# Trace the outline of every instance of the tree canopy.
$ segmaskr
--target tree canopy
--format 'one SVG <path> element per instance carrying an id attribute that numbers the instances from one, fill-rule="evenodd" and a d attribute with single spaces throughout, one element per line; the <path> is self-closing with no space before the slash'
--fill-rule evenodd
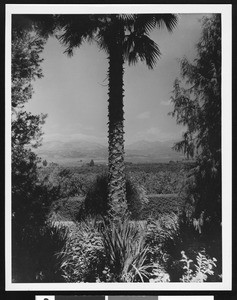
<path id="1" fill-rule="evenodd" d="M 175 149 L 179 151 L 183 151 L 188 157 L 195 158 L 197 165 L 192 174 L 193 181 L 190 185 L 191 195 L 190 197 L 196 205 L 196 215 L 200 215 L 204 211 L 206 216 L 221 223 L 221 19 L 220 15 L 216 14 L 202 19 L 202 33 L 201 38 L 196 46 L 197 54 L 193 62 L 191 62 L 185 57 L 180 60 L 180 77 L 175 80 L 172 101 L 175 109 L 170 114 L 176 118 L 178 124 L 184 125 L 186 129 L 183 135 L 183 139 L 175 145 Z"/>
<path id="2" fill-rule="evenodd" d="M 13 280 L 19 282 L 33 282 L 39 280 L 39 275 L 44 269 L 43 276 L 50 273 L 47 269 L 50 265 L 49 261 L 53 262 L 50 246 L 47 250 L 47 254 L 43 258 L 42 241 L 44 237 L 43 233 L 46 229 L 45 222 L 49 204 L 54 195 L 39 181 L 38 174 L 38 164 L 41 159 L 31 150 L 40 145 L 42 133 L 42 129 L 46 116 L 45 114 L 35 115 L 25 110 L 25 104 L 31 99 L 33 92 L 32 81 L 43 76 L 40 66 L 42 60 L 40 56 L 46 39 L 37 36 L 30 28 L 24 30 L 13 22 L 12 33 L 12 67 L 11 78 L 12 82 L 11 86 L 12 114 L 11 124 L 12 140 L 11 151 L 12 167 L 12 240 Z M 53 267 L 51 264 L 51 272 L 54 272 Z"/>

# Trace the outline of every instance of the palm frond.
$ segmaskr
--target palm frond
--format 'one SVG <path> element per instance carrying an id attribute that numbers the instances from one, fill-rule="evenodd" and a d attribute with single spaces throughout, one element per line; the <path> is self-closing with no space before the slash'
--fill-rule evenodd
<path id="1" fill-rule="evenodd" d="M 147 34 L 151 31 L 157 27 L 159 28 L 163 28 L 165 26 L 170 33 L 176 26 L 178 21 L 178 18 L 176 14 L 137 14 L 136 17 L 134 24 L 134 31 L 139 31 Z"/>
<path id="2" fill-rule="evenodd" d="M 120 20 L 124 22 L 124 23 L 128 22 L 127 23 L 135 22 L 134 21 L 136 15 L 132 14 L 119 14 L 118 16 L 118 20 Z"/>
<path id="3" fill-rule="evenodd" d="M 156 61 L 160 58 L 161 54 L 161 53 L 157 44 L 146 35 L 143 35 L 138 37 L 134 38 L 134 44 L 133 48 L 130 52 L 130 53 L 126 55 L 129 64 L 133 64 L 137 62 L 139 58 L 141 61 L 145 61 L 147 65 L 150 69 L 154 68 Z"/>
<path id="4" fill-rule="evenodd" d="M 156 23 L 155 16 L 154 14 L 138 14 L 135 19 L 134 26 L 134 32 L 148 33 L 153 29 L 156 27 Z"/>
<path id="5" fill-rule="evenodd" d="M 164 26 L 166 27 L 168 31 L 172 32 L 173 30 L 177 25 L 178 21 L 178 16 L 175 14 L 158 14 L 160 15 L 155 15 L 156 21 L 158 27 L 161 28 Z"/>
<path id="6" fill-rule="evenodd" d="M 57 21 L 58 27 L 63 33 L 57 37 L 63 45 L 67 46 L 65 52 L 72 56 L 73 48 L 80 47 L 83 42 L 88 41 L 92 41 L 94 38 L 98 28 L 98 18 L 93 15 L 57 15 Z"/>

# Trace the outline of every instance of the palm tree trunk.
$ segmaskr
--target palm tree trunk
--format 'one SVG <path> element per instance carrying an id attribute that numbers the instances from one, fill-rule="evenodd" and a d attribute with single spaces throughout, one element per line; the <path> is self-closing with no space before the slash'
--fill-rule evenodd
<path id="1" fill-rule="evenodd" d="M 109 193 L 108 195 L 110 207 L 110 214 L 113 219 L 121 218 L 127 211 L 125 179 L 124 150 L 124 132 L 123 127 L 124 127 L 123 94 L 123 79 L 124 69 L 123 64 L 124 62 L 122 52 L 122 47 L 117 40 L 113 45 L 110 46 L 109 53 L 109 71 L 108 69 L 109 87 L 108 111 L 109 127 L 108 133 L 109 143 L 109 178 L 108 189 Z"/>

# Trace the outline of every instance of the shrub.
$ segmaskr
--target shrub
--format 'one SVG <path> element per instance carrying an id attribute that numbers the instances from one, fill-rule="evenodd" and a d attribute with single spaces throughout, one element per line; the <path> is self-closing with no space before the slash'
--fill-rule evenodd
<path id="1" fill-rule="evenodd" d="M 63 275 L 66 282 L 95 282 L 101 275 L 105 267 L 105 259 L 104 248 L 103 244 L 102 237 L 99 231 L 99 226 L 100 222 L 97 218 L 88 217 L 83 221 L 76 224 L 76 228 L 69 233 L 67 241 L 63 249 L 59 254 L 60 264 L 60 268 L 62 269 Z"/>
<path id="2" fill-rule="evenodd" d="M 85 200 L 85 210 L 86 214 L 90 214 L 95 215 L 99 214 L 105 216 L 109 210 L 108 195 L 108 178 L 105 173 L 98 176 L 92 185 L 87 194 Z M 127 176 L 126 183 L 126 194 L 128 205 L 128 209 L 131 215 L 131 219 L 139 219 L 141 213 L 144 206 L 148 201 L 148 197 L 147 197 L 145 189 L 137 184 L 133 178 Z"/>
<path id="3" fill-rule="evenodd" d="M 169 270 L 168 265 L 169 267 L 170 260 L 172 260 L 172 256 L 170 255 L 171 249 L 175 248 L 178 237 L 179 229 L 179 221 L 178 216 L 173 213 L 173 214 L 163 216 L 158 219 L 149 219 L 147 225 L 147 232 L 146 243 L 149 247 L 149 260 L 155 264 L 155 268 L 153 271 L 152 279 L 156 282 L 170 281 Z"/>
<path id="4" fill-rule="evenodd" d="M 129 174 L 131 174 L 139 185 L 143 185 L 146 189 L 149 194 L 165 194 L 178 193 L 180 190 L 182 186 L 183 181 L 185 180 L 187 171 L 183 170 L 172 171 L 166 170 L 161 171 L 162 169 L 163 168 L 159 168 L 161 169 L 153 170 L 153 172 L 138 170 L 130 171 Z"/>
<path id="5" fill-rule="evenodd" d="M 206 257 L 215 256 L 219 262 L 221 260 L 221 256 L 216 256 L 216 252 L 218 254 L 220 253 L 214 249 L 214 245 L 213 243 L 202 238 L 202 236 L 199 231 L 195 229 L 192 222 L 184 214 L 178 216 L 177 222 L 178 222 L 177 227 L 174 226 L 175 222 L 172 225 L 168 225 L 167 230 L 171 226 L 171 233 L 173 230 L 173 237 L 166 239 L 163 245 L 162 250 L 166 258 L 164 264 L 165 270 L 169 273 L 170 277 L 170 281 L 174 282 L 178 282 L 183 275 L 183 264 L 180 263 L 180 258 L 179 254 L 182 250 L 192 261 L 196 261 L 198 253 L 202 254 L 205 249 Z M 221 264 L 216 265 L 216 274 L 221 274 Z M 221 279 L 217 276 L 209 276 L 209 280 L 218 281 Z M 163 232 L 166 232 L 165 227 Z M 155 244 L 155 238 L 154 241 Z"/>
<path id="6" fill-rule="evenodd" d="M 83 196 L 87 193 L 89 188 L 94 180 L 96 176 L 95 174 L 89 172 L 89 171 L 85 174 L 79 174 L 75 172 L 71 169 L 62 167 L 54 163 L 50 163 L 47 167 L 41 168 L 38 169 L 38 172 L 40 180 L 51 189 L 53 188 L 57 190 L 58 196 L 57 194 L 57 199 L 69 197 L 79 196 Z"/>
<path id="7" fill-rule="evenodd" d="M 67 221 L 65 220 L 71 221 L 75 221 L 80 218 L 81 214 L 83 213 L 84 199 L 83 197 L 77 196 L 76 197 L 72 197 L 60 199 L 53 202 L 50 209 L 49 218 L 56 221 L 58 220 Z"/>
<path id="8" fill-rule="evenodd" d="M 87 214 L 98 215 L 96 214 L 104 215 L 106 214 L 109 208 L 108 201 L 107 202 L 108 190 L 108 179 L 106 174 L 101 174 L 103 175 L 98 175 L 95 180 L 92 184 L 86 196 L 85 201 L 85 211 Z"/>
<path id="9" fill-rule="evenodd" d="M 31 229 L 27 228 L 27 236 L 23 236 L 21 243 L 16 246 L 15 252 L 17 249 L 17 256 L 13 255 L 13 282 L 31 282 L 62 282 L 63 280 L 62 273 L 58 265 L 57 253 L 62 249 L 65 243 L 66 239 L 66 231 L 60 228 L 53 227 L 48 225 L 43 226 L 40 228 Z"/>
<path id="10" fill-rule="evenodd" d="M 131 221 L 127 218 L 122 222 L 115 222 L 102 220 L 94 217 L 90 217 L 78 223 L 74 229 L 69 233 L 67 243 L 59 255 L 60 265 L 65 281 L 70 282 L 140 282 L 147 281 L 155 276 L 153 272 L 155 264 L 149 260 L 150 247 L 146 243 L 147 228 L 145 222 Z"/>
<path id="11" fill-rule="evenodd" d="M 149 196 L 149 201 L 146 206 L 145 204 L 142 210 L 141 217 L 143 219 L 153 218 L 154 219 L 159 219 L 164 215 L 168 215 L 172 213 L 179 214 L 183 209 L 184 204 L 184 200 L 179 195 L 173 194 L 164 194 L 162 195 L 157 195 Z"/>
<path id="12" fill-rule="evenodd" d="M 157 263 L 156 262 L 155 267 L 152 271 L 152 274 L 150 280 L 148 281 L 154 283 L 161 282 L 170 282 L 170 276 L 164 268 L 164 267 Z"/>
<path id="13" fill-rule="evenodd" d="M 216 259 L 207 257 L 205 251 L 199 252 L 198 253 L 196 257 L 196 264 L 193 263 L 193 260 L 189 259 L 186 255 L 184 251 L 181 252 L 183 258 L 179 261 L 183 263 L 183 267 L 184 273 L 180 281 L 185 282 L 201 282 L 210 281 L 209 277 L 214 275 L 214 267 L 216 267 Z"/>

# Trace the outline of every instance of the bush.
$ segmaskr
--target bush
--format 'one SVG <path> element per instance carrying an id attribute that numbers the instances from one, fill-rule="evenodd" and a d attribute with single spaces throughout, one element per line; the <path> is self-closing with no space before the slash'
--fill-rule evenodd
<path id="1" fill-rule="evenodd" d="M 220 277 L 217 268 L 214 274 L 215 259 L 211 259 L 209 255 L 204 252 L 205 248 L 200 244 L 195 248 L 193 244 L 189 245 L 180 232 L 183 226 L 179 220 L 179 216 L 173 214 L 163 216 L 158 220 L 150 219 L 147 221 L 137 221 L 126 218 L 122 221 L 116 222 L 98 217 L 88 217 L 79 223 L 74 224 L 67 236 L 67 241 L 59 256 L 61 268 L 65 282 L 171 282 L 179 281 L 188 282 L 220 281 Z M 181 248 L 182 250 L 182 259 L 180 259 Z"/>
<path id="2" fill-rule="evenodd" d="M 170 281 L 171 277 L 169 274 L 170 269 L 168 267 L 171 259 L 170 250 L 176 247 L 176 243 L 178 238 L 179 228 L 179 221 L 178 216 L 173 213 L 171 214 L 164 215 L 158 219 L 148 219 L 147 226 L 147 234 L 146 243 L 149 247 L 149 260 L 155 264 L 155 268 L 153 271 L 152 281 L 157 282 Z"/>
<path id="3" fill-rule="evenodd" d="M 130 172 L 138 184 L 144 186 L 149 194 L 166 194 L 179 193 L 181 189 L 183 183 L 186 177 L 187 171 L 182 169 L 180 170 L 173 171 L 169 171 L 167 167 L 167 170 L 162 171 L 158 169 L 154 172 L 143 171 L 139 170 L 131 171 Z"/>
<path id="4" fill-rule="evenodd" d="M 57 190 L 58 194 L 57 199 L 69 197 L 80 196 L 85 196 L 89 189 L 96 176 L 95 174 L 91 173 L 87 169 L 87 174 L 79 174 L 70 170 L 72 169 L 62 167 L 54 163 L 50 163 L 47 167 L 41 168 L 38 169 L 38 174 L 41 181 L 49 188 L 53 188 Z"/>
<path id="5" fill-rule="evenodd" d="M 66 234 L 65 230 L 54 227 L 47 225 L 40 228 L 36 227 L 34 231 L 32 227 L 26 229 L 27 233 L 27 237 L 22 235 L 22 241 L 15 246 L 13 254 L 13 282 L 31 283 L 38 282 L 60 282 L 64 281 L 62 275 L 62 273 L 58 265 L 57 253 L 62 249 L 65 243 L 66 239 Z"/>
<path id="6" fill-rule="evenodd" d="M 206 257 L 211 257 L 216 256 L 218 261 L 221 261 L 221 256 L 219 256 L 219 252 L 214 248 L 214 244 L 210 241 L 206 241 L 199 232 L 199 231 L 195 229 L 192 222 L 184 215 L 186 214 L 181 214 L 169 222 L 165 220 L 163 230 L 158 229 L 155 236 L 159 236 L 158 240 L 153 237 L 152 240 L 154 249 L 158 245 L 163 232 L 164 237 L 162 247 L 158 247 L 161 252 L 165 258 L 163 264 L 165 271 L 169 273 L 170 277 L 170 281 L 174 282 L 178 282 L 184 274 L 183 263 L 180 263 L 180 253 L 187 253 L 187 256 L 193 261 L 197 260 L 199 254 L 205 252 Z M 216 274 L 221 274 L 221 264 L 216 264 Z M 213 276 L 208 279 L 219 282 L 220 278 L 216 276 Z M 219 248 L 219 245 L 216 246 Z"/>
<path id="7" fill-rule="evenodd" d="M 63 249 L 59 254 L 58 258 L 60 259 L 60 267 L 63 273 L 63 276 L 66 282 L 95 282 L 101 275 L 105 267 L 105 259 L 104 248 L 103 244 L 102 237 L 99 231 L 99 226 L 100 222 L 96 218 L 88 217 L 83 221 L 76 224 L 76 228 L 69 233 L 67 241 Z"/>
<path id="8" fill-rule="evenodd" d="M 88 214 L 95 215 L 99 214 L 105 216 L 109 210 L 108 195 L 108 178 L 106 174 L 103 174 L 98 176 L 92 185 L 87 194 L 85 200 L 85 213 Z M 126 177 L 126 194 L 128 205 L 128 209 L 131 215 L 131 219 L 139 219 L 141 213 L 144 206 L 148 201 L 148 196 L 147 198 L 146 192 L 144 188 L 138 185 L 132 177 Z"/>
<path id="9" fill-rule="evenodd" d="M 75 221 L 80 218 L 83 212 L 84 202 L 84 198 L 79 196 L 75 197 L 72 197 L 60 199 L 53 202 L 50 209 L 50 214 L 49 212 L 48 218 L 52 219 L 56 221 Z"/>
<path id="10" fill-rule="evenodd" d="M 218 261 L 214 258 L 207 257 L 205 250 L 203 251 L 198 253 L 196 257 L 196 264 L 194 264 L 193 260 L 189 259 L 186 255 L 184 251 L 181 252 L 182 256 L 182 258 L 179 262 L 183 263 L 183 267 L 184 273 L 180 281 L 185 282 L 199 282 L 212 281 L 210 277 L 214 277 L 214 269 L 216 266 L 216 261 Z"/>
<path id="11" fill-rule="evenodd" d="M 55 269 L 55 261 L 54 257 L 55 251 L 59 251 L 60 245 L 52 244 L 59 239 L 58 233 L 50 231 L 45 223 L 49 211 L 49 207 L 55 196 L 54 190 L 50 190 L 40 182 L 37 177 L 36 168 L 37 167 L 34 155 L 30 155 L 31 163 L 30 167 L 26 158 L 18 161 L 20 165 L 18 171 L 13 164 L 14 171 L 12 175 L 12 271 L 13 282 L 35 282 L 60 280 L 59 274 Z M 53 277 L 51 272 L 55 272 L 55 278 Z M 54 237 L 52 242 L 52 234 Z"/>
<path id="12" fill-rule="evenodd" d="M 116 222 L 102 220 L 94 217 L 89 217 L 79 223 L 70 233 L 66 244 L 59 256 L 61 262 L 60 267 L 63 273 L 63 276 L 67 282 L 148 282 L 155 279 L 156 282 L 167 281 L 168 274 L 162 268 L 154 259 L 151 246 L 148 239 L 149 231 L 146 221 L 132 221 L 126 218 L 121 222 Z"/>

